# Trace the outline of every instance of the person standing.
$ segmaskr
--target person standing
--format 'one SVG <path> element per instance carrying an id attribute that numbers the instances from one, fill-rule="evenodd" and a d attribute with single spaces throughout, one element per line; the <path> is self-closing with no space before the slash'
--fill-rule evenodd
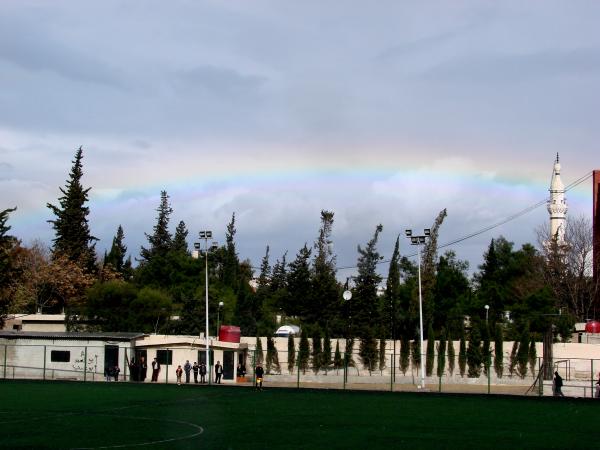
<path id="1" fill-rule="evenodd" d="M 160 364 L 157 360 L 155 357 L 152 363 L 152 377 L 151 381 L 153 382 L 157 382 L 158 380 L 159 373 L 161 368 Z"/>
<path id="2" fill-rule="evenodd" d="M 190 373 L 192 369 L 192 365 L 190 364 L 189 360 L 186 360 L 186 362 L 184 365 L 183 369 L 185 373 L 186 379 L 186 384 L 189 384 L 190 380 Z"/>
<path id="3" fill-rule="evenodd" d="M 139 378 L 139 381 L 144 382 L 147 376 L 147 364 L 146 359 L 144 356 L 140 356 Z"/>
<path id="4" fill-rule="evenodd" d="M 206 383 L 206 377 L 207 371 L 206 364 L 203 362 L 201 362 L 199 367 L 199 371 L 201 379 L 200 383 Z"/>
<path id="5" fill-rule="evenodd" d="M 564 397 L 564 395 L 562 392 L 563 381 L 562 378 L 557 371 L 555 371 L 554 376 L 553 389 L 554 387 L 554 396 L 557 396 Z"/>
<path id="6" fill-rule="evenodd" d="M 262 391 L 263 382 L 264 370 L 260 362 L 256 365 L 255 371 L 256 383 L 255 388 Z"/>
<path id="7" fill-rule="evenodd" d="M 112 372 L 113 373 L 114 381 L 117 382 L 118 382 L 119 379 L 120 369 L 118 366 L 119 365 L 115 365 Z"/>
<path id="8" fill-rule="evenodd" d="M 600 371 L 598 374 L 598 381 L 596 382 L 595 397 L 596 398 L 600 398 Z"/>
<path id="9" fill-rule="evenodd" d="M 178 365 L 177 370 L 176 368 L 176 373 L 177 385 L 181 385 L 181 382 L 183 370 L 181 366 L 182 365 Z"/>
<path id="10" fill-rule="evenodd" d="M 197 384 L 198 382 L 198 377 L 199 367 L 196 361 L 193 365 L 192 368 L 194 376 L 194 383 Z"/>
<path id="11" fill-rule="evenodd" d="M 221 384 L 221 378 L 223 371 L 222 364 L 221 366 L 220 361 L 217 361 L 216 365 L 215 363 L 215 381 L 217 384 Z"/>

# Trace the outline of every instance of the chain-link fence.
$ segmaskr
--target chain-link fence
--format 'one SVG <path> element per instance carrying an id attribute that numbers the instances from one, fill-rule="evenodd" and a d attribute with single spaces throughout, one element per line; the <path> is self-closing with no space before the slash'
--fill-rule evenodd
<path id="1" fill-rule="evenodd" d="M 315 354 L 312 348 L 290 352 L 275 349 L 268 352 L 252 349 L 240 354 L 237 361 L 232 358 L 230 366 L 225 368 L 224 382 L 251 386 L 255 381 L 255 370 L 259 362 L 263 368 L 265 386 L 403 391 L 425 390 L 439 392 L 508 394 L 521 395 L 554 395 L 553 379 L 544 379 L 543 372 L 558 373 L 562 379 L 562 392 L 565 396 L 595 397 L 600 369 L 600 360 L 594 359 L 561 357 L 549 363 L 550 371 L 544 371 L 544 358 L 538 357 L 518 361 L 508 353 L 504 353 L 502 361 L 491 359 L 475 364 L 457 352 L 435 353 L 427 357 L 426 351 L 422 356 L 425 373 L 423 377 L 419 356 L 401 351 L 391 345 L 369 358 L 357 352 L 346 353 L 339 350 Z M 184 360 L 191 353 L 179 353 L 181 349 L 160 348 L 150 351 L 133 347 L 129 343 L 118 345 L 30 345 L 0 344 L 0 379 L 22 379 L 157 383 L 177 383 L 177 367 L 182 368 L 181 383 L 211 384 L 215 382 L 215 359 L 211 350 L 207 365 L 205 349 L 193 349 L 193 361 Z"/>

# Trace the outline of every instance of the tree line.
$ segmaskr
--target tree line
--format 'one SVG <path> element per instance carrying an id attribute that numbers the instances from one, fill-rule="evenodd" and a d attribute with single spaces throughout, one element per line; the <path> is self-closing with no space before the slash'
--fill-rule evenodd
<path id="1" fill-rule="evenodd" d="M 83 149 L 77 149 L 68 178 L 56 205 L 47 204 L 54 218 L 48 221 L 55 233 L 51 246 L 38 241 L 26 247 L 17 237 L 10 235 L 9 217 L 15 208 L 0 211 L 0 318 L 8 313 L 65 312 L 69 329 L 93 329 L 97 330 L 197 334 L 204 330 L 204 281 L 205 248 L 196 259 L 188 246 L 188 228 L 182 220 L 172 229 L 173 212 L 167 192 L 162 190 L 154 226 L 146 235 L 147 242 L 134 257 L 125 245 L 126 231 L 118 224 L 109 250 L 98 256 L 96 249 L 97 239 L 89 232 L 89 188 L 83 188 Z M 244 336 L 272 335 L 279 323 L 299 324 L 305 335 L 314 338 L 345 337 L 359 342 L 359 351 L 365 363 L 376 367 L 378 339 L 401 340 L 401 350 L 419 345 L 418 265 L 400 252 L 400 235 L 396 240 L 391 259 L 384 266 L 377 242 L 384 226 L 376 225 L 370 238 L 357 247 L 356 276 L 340 283 L 332 243 L 335 212 L 322 210 L 314 243 L 306 243 L 293 255 L 283 254 L 273 258 L 267 245 L 259 269 L 241 259 L 236 250 L 236 217 L 234 212 L 226 228 L 224 245 L 208 250 L 210 334 L 216 334 L 217 313 L 222 322 L 240 326 Z M 595 316 L 597 305 L 593 300 L 598 290 L 591 277 L 591 225 L 584 219 L 570 221 L 566 234 L 568 245 L 560 247 L 541 227 L 539 249 L 528 243 L 519 248 L 503 237 L 493 238 L 483 256 L 483 262 L 471 278 L 468 274 L 468 263 L 459 259 L 452 250 L 438 254 L 437 237 L 446 216 L 445 208 L 433 221 L 430 238 L 422 246 L 422 269 L 423 314 L 427 340 L 458 340 L 468 334 L 470 344 L 500 327 L 505 339 L 519 341 L 525 332 L 537 341 L 550 331 L 553 338 L 568 338 L 574 322 Z M 353 293 L 351 300 L 344 301 L 341 293 L 347 288 Z M 475 346 L 485 354 L 485 346 Z"/>

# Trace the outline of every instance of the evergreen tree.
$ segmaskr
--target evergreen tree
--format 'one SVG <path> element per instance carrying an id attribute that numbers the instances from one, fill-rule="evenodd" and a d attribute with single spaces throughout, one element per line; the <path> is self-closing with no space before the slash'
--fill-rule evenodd
<path id="1" fill-rule="evenodd" d="M 428 331 L 426 353 L 426 375 L 431 376 L 433 372 L 434 361 L 435 357 L 435 337 L 432 324 L 430 323 L 428 327 Z"/>
<path id="2" fill-rule="evenodd" d="M 17 242 L 16 238 L 8 234 L 11 228 L 7 223 L 10 213 L 14 212 L 17 208 L 11 208 L 0 211 L 0 330 L 4 324 L 4 320 L 8 312 L 11 296 L 9 286 L 12 281 L 15 281 L 13 277 L 11 251 L 13 247 Z"/>
<path id="3" fill-rule="evenodd" d="M 482 351 L 482 355 L 485 375 L 487 376 L 489 371 L 491 367 L 491 360 L 492 352 L 491 354 L 490 335 L 487 320 L 482 327 L 482 338 L 483 342 Z"/>
<path id="4" fill-rule="evenodd" d="M 235 213 L 233 213 L 231 220 L 227 227 L 226 236 L 225 257 L 224 255 L 221 277 L 224 285 L 232 288 L 236 293 L 238 286 L 238 274 L 239 260 L 236 251 L 234 239 L 236 234 L 235 221 Z"/>
<path id="5" fill-rule="evenodd" d="M 188 246 L 187 241 L 188 231 L 184 222 L 185 221 L 180 221 L 176 228 L 174 236 L 172 242 L 172 250 L 178 252 L 188 254 Z"/>
<path id="6" fill-rule="evenodd" d="M 355 367 L 354 354 L 354 340 L 354 338 L 347 339 L 346 344 L 345 353 L 344 357 L 346 364 L 347 367 Z"/>
<path id="7" fill-rule="evenodd" d="M 262 364 L 264 360 L 263 349 L 261 339 L 260 337 L 257 337 L 256 340 L 255 355 L 256 353 L 256 365 L 261 364 Z"/>
<path id="8" fill-rule="evenodd" d="M 322 367 L 327 371 L 331 367 L 332 363 L 332 356 L 331 341 L 328 333 L 326 330 L 323 343 L 322 362 Z"/>
<path id="9" fill-rule="evenodd" d="M 339 345 L 339 340 L 336 340 L 336 345 L 333 363 L 333 366 L 337 373 L 338 370 L 343 367 L 343 361 L 340 350 Z"/>
<path id="10" fill-rule="evenodd" d="M 381 371 L 385 369 L 386 367 L 386 340 L 382 338 L 379 341 L 379 370 Z"/>
<path id="11" fill-rule="evenodd" d="M 82 166 L 83 152 L 81 146 L 77 151 L 65 188 L 59 188 L 62 195 L 58 200 L 60 205 L 58 207 L 47 202 L 47 206 L 56 217 L 56 220 L 49 220 L 55 232 L 55 237 L 53 241 L 53 257 L 64 256 L 79 265 L 88 273 L 96 273 L 96 262 L 95 243 L 98 239 L 91 235 L 88 222 L 89 207 L 85 206 L 88 201 L 90 188 L 84 189 L 81 183 L 83 173 Z"/>
<path id="12" fill-rule="evenodd" d="M 289 294 L 285 303 L 284 310 L 288 316 L 300 316 L 305 322 L 308 315 L 306 305 L 306 299 L 311 298 L 310 266 L 309 262 L 311 251 L 305 243 L 303 248 L 299 250 L 295 260 L 289 266 L 289 270 L 287 278 Z"/>
<path id="13" fill-rule="evenodd" d="M 318 331 L 313 334 L 312 343 L 312 365 L 314 373 L 317 374 L 322 366 L 322 355 L 321 336 Z"/>
<path id="14" fill-rule="evenodd" d="M 267 349 L 266 362 L 267 374 L 271 374 L 272 369 L 277 373 L 281 373 L 281 370 L 278 356 L 278 352 L 275 345 L 273 338 L 269 336 L 267 339 Z"/>
<path id="15" fill-rule="evenodd" d="M 258 285 L 255 297 L 255 306 L 254 315 L 257 321 L 258 333 L 271 334 L 273 333 L 275 327 L 274 314 L 272 310 L 272 291 L 270 282 L 271 278 L 271 267 L 269 261 L 270 248 L 267 245 L 266 251 L 261 263 L 260 273 L 258 279 Z"/>
<path id="16" fill-rule="evenodd" d="M 369 372 L 369 374 L 376 369 L 377 365 L 378 354 L 377 349 L 377 341 L 373 335 L 371 329 L 366 329 L 362 336 L 360 340 L 359 353 L 363 365 Z"/>
<path id="17" fill-rule="evenodd" d="M 402 336 L 400 342 L 400 358 L 399 367 L 403 374 L 405 375 L 410 363 L 410 341 L 405 337 L 407 336 Z"/>
<path id="18" fill-rule="evenodd" d="M 386 283 L 386 289 L 384 299 L 385 303 L 382 307 L 382 311 L 388 311 L 388 314 L 383 314 L 382 316 L 388 319 L 383 321 L 390 324 L 390 339 L 395 340 L 397 336 L 396 330 L 398 325 L 398 309 L 401 292 L 400 273 L 400 267 L 399 263 L 400 259 L 399 248 L 399 235 L 396 240 L 392 257 L 389 264 L 388 275 Z"/>
<path id="19" fill-rule="evenodd" d="M 436 218 L 430 230 L 430 235 L 423 248 L 423 253 L 421 269 L 423 308 L 423 319 L 424 323 L 428 323 L 432 321 L 434 312 L 436 308 L 434 304 L 435 298 L 436 263 L 437 259 L 439 229 L 447 215 L 446 209 L 442 209 Z"/>
<path id="20" fill-rule="evenodd" d="M 308 339 L 305 331 L 302 329 L 301 336 L 299 345 L 298 362 L 298 367 L 304 375 L 309 366 L 309 360 L 310 356 Z"/>
<path id="21" fill-rule="evenodd" d="M 169 203 L 169 197 L 166 191 L 161 191 L 161 198 L 159 207 L 157 209 L 158 215 L 156 224 L 153 228 L 153 235 L 145 234 L 150 245 L 148 249 L 142 246 L 140 254 L 143 263 L 149 262 L 157 257 L 165 257 L 172 247 L 172 238 L 168 228 L 171 213 L 173 211 Z"/>
<path id="22" fill-rule="evenodd" d="M 440 379 L 444 373 L 446 353 L 446 332 L 442 329 L 440 336 L 439 342 L 437 346 L 437 351 L 438 355 L 437 360 L 437 375 Z"/>
<path id="23" fill-rule="evenodd" d="M 336 279 L 335 256 L 332 252 L 332 243 L 331 236 L 334 217 L 334 212 L 323 210 L 321 212 L 321 225 L 319 231 L 319 235 L 314 245 L 315 254 L 314 255 L 313 268 L 311 280 L 312 288 L 312 296 L 308 300 L 305 313 L 307 320 L 311 323 L 318 323 L 321 328 L 328 331 L 330 323 L 336 316 L 337 312 L 341 307 L 338 283 Z"/>
<path id="24" fill-rule="evenodd" d="M 288 361 L 288 371 L 291 375 L 293 373 L 296 360 L 295 343 L 293 334 L 289 334 L 288 337 L 288 347 L 287 351 Z"/>
<path id="25" fill-rule="evenodd" d="M 528 357 L 531 374 L 535 377 L 536 364 L 537 360 L 536 343 L 534 339 L 532 337 L 530 345 Z"/>
<path id="26" fill-rule="evenodd" d="M 418 335 L 417 338 L 412 341 L 411 350 L 411 354 L 412 364 L 413 368 L 417 370 L 418 373 L 420 369 L 421 357 L 422 357 L 421 352 L 420 339 Z"/>
<path id="27" fill-rule="evenodd" d="M 530 338 L 529 329 L 527 325 L 521 333 L 521 337 L 519 343 L 519 347 L 517 351 L 517 371 L 520 377 L 524 379 L 527 374 L 527 367 L 529 355 L 529 348 Z"/>
<path id="28" fill-rule="evenodd" d="M 495 327 L 494 348 L 494 367 L 497 377 L 501 378 L 503 374 L 503 334 L 502 325 L 498 322 Z"/>
<path id="29" fill-rule="evenodd" d="M 455 352 L 454 342 L 450 333 L 448 333 L 447 351 L 448 363 L 448 370 L 451 376 L 453 375 L 455 367 L 455 363 L 456 359 Z"/>
<path id="30" fill-rule="evenodd" d="M 478 322 L 473 320 L 470 333 L 469 344 L 467 350 L 468 378 L 478 378 L 481 373 L 482 356 L 481 341 L 481 336 Z"/>
<path id="31" fill-rule="evenodd" d="M 112 244 L 110 251 L 106 255 L 104 259 L 104 265 L 110 265 L 118 274 L 119 272 L 122 276 L 125 271 L 125 260 L 127 249 L 124 243 L 124 233 L 123 229 L 121 225 L 119 225 L 116 235 L 113 239 Z"/>
<path id="32" fill-rule="evenodd" d="M 377 289 L 381 281 L 381 277 L 376 271 L 380 256 L 376 249 L 378 238 L 383 228 L 382 225 L 378 225 L 373 236 L 364 249 L 359 244 L 358 249 L 359 256 L 357 264 L 358 275 L 355 279 L 355 285 L 353 301 L 353 318 L 358 325 L 356 330 L 359 337 L 368 339 L 361 339 L 361 344 L 369 353 L 373 347 L 371 340 L 375 340 L 373 336 L 378 330 L 379 319 L 377 306 L 378 304 Z M 369 361 L 373 355 L 364 355 Z M 366 348 L 363 344 L 367 344 Z"/>
<path id="33" fill-rule="evenodd" d="M 512 347 L 511 352 L 509 359 L 509 376 L 510 374 L 511 378 L 515 371 L 518 362 L 517 358 L 517 354 L 519 347 L 519 341 L 515 340 Z"/>
<path id="34" fill-rule="evenodd" d="M 461 333 L 459 348 L 458 362 L 459 366 L 459 370 L 461 377 L 464 377 L 466 371 L 467 357 L 467 350 L 464 329 Z"/>

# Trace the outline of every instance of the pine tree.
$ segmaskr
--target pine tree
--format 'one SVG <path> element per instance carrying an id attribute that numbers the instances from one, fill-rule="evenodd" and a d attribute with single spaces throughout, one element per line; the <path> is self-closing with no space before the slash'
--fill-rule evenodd
<path id="1" fill-rule="evenodd" d="M 494 367 L 497 377 L 501 378 L 503 374 L 503 334 L 502 325 L 498 322 L 495 327 L 494 348 Z"/>
<path id="2" fill-rule="evenodd" d="M 298 360 L 298 364 L 299 370 L 301 370 L 304 375 L 309 366 L 309 360 L 310 356 L 308 339 L 305 331 L 302 329 L 301 336 L 299 346 Z"/>
<path id="3" fill-rule="evenodd" d="M 467 357 L 467 350 L 464 328 L 461 333 L 459 348 L 459 352 L 458 359 L 459 370 L 461 377 L 464 377 L 466 371 Z"/>
<path id="4" fill-rule="evenodd" d="M 221 275 L 221 278 L 225 286 L 231 287 L 236 292 L 238 288 L 238 276 L 239 260 L 236 251 L 234 238 L 236 233 L 235 222 L 235 213 L 233 213 L 231 220 L 227 227 L 226 234 L 226 240 L 225 253 Z"/>
<path id="5" fill-rule="evenodd" d="M 171 213 L 173 211 L 169 203 L 169 197 L 166 191 L 161 191 L 161 198 L 159 207 L 157 209 L 158 215 L 156 224 L 153 228 L 153 235 L 145 234 L 150 245 L 148 249 L 142 246 L 140 254 L 143 262 L 148 262 L 157 257 L 164 257 L 168 253 L 172 246 L 172 238 L 168 228 Z"/>
<path id="6" fill-rule="evenodd" d="M 318 373 L 322 366 L 322 355 L 321 336 L 319 332 L 314 332 L 312 340 L 312 367 L 315 374 Z"/>
<path id="7" fill-rule="evenodd" d="M 471 378 L 478 378 L 481 373 L 482 356 L 481 341 L 481 335 L 479 329 L 479 324 L 473 320 L 472 323 L 467 351 L 468 377 Z"/>
<path id="8" fill-rule="evenodd" d="M 432 324 L 430 323 L 428 327 L 428 331 L 426 353 L 426 374 L 428 377 L 432 375 L 433 371 L 434 362 L 435 356 L 435 337 Z"/>
<path id="9" fill-rule="evenodd" d="M 378 331 L 379 320 L 377 307 L 378 303 L 377 289 L 381 281 L 381 277 L 376 271 L 380 256 L 376 249 L 378 238 L 383 228 L 382 225 L 378 225 L 373 236 L 364 249 L 359 244 L 358 249 L 359 256 L 357 264 L 358 275 L 355 279 L 355 287 L 354 291 L 355 295 L 352 300 L 353 318 L 358 325 L 357 333 L 359 337 L 368 339 L 361 339 L 361 346 L 364 346 L 363 342 L 368 344 L 365 348 L 370 352 L 372 348 L 373 335 Z M 372 356 L 366 355 L 369 361 Z"/>
<path id="10" fill-rule="evenodd" d="M 262 338 L 258 337 L 256 339 L 256 346 L 255 350 L 256 356 L 256 364 L 262 364 L 264 360 L 263 349 L 261 339 Z"/>
<path id="11" fill-rule="evenodd" d="M 531 340 L 528 357 L 529 361 L 530 370 L 533 376 L 535 377 L 536 366 L 537 358 L 536 343 L 534 339 L 532 338 Z"/>
<path id="12" fill-rule="evenodd" d="M 188 252 L 188 246 L 187 241 L 188 231 L 184 222 L 185 221 L 180 221 L 176 228 L 174 236 L 172 242 L 172 251 L 179 252 L 187 254 Z"/>
<path id="13" fill-rule="evenodd" d="M 312 295 L 306 305 L 306 319 L 311 323 L 318 323 L 321 328 L 329 331 L 327 328 L 339 309 L 340 299 L 338 283 L 336 279 L 335 256 L 332 252 L 332 243 L 331 236 L 334 219 L 334 212 L 323 210 L 321 212 L 321 225 L 319 231 L 319 235 L 314 245 L 315 250 L 311 280 L 312 290 Z"/>
<path id="14" fill-rule="evenodd" d="M 434 293 L 434 289 L 436 278 L 436 267 L 438 246 L 437 242 L 440 228 L 447 214 L 446 209 L 442 209 L 438 214 L 430 230 L 430 235 L 424 246 L 423 251 L 421 275 L 422 282 L 423 312 L 423 319 L 424 323 L 428 323 L 432 321 L 435 308 L 434 302 L 435 298 Z"/>
<path id="15" fill-rule="evenodd" d="M 400 270 L 399 261 L 400 257 L 399 250 L 399 237 L 398 235 L 395 245 L 391 260 L 390 261 L 384 299 L 386 305 L 382 305 L 382 309 L 390 312 L 386 323 L 390 323 L 391 339 L 395 340 L 397 335 L 396 331 L 398 324 L 397 316 L 398 312 L 398 304 L 401 290 L 400 281 Z"/>
<path id="16" fill-rule="evenodd" d="M 336 340 L 336 345 L 333 364 L 335 371 L 336 369 L 336 374 L 339 369 L 343 367 L 343 361 L 340 350 L 339 345 L 339 340 Z"/>
<path id="17" fill-rule="evenodd" d="M 410 363 L 410 341 L 405 337 L 407 336 L 402 336 L 400 342 L 400 358 L 399 367 L 403 374 L 405 375 Z"/>
<path id="18" fill-rule="evenodd" d="M 16 238 L 8 234 L 11 228 L 7 223 L 10 214 L 16 210 L 16 206 L 15 208 L 6 209 L 0 212 L 0 330 L 4 324 L 5 318 L 8 312 L 11 296 L 9 292 L 9 285 L 13 279 L 11 267 L 13 266 L 11 258 L 11 249 L 17 242 Z"/>
<path id="19" fill-rule="evenodd" d="M 378 363 L 380 372 L 386 368 L 386 340 L 382 338 L 379 341 L 379 359 Z"/>
<path id="20" fill-rule="evenodd" d="M 437 362 L 437 375 L 440 379 L 443 375 L 445 366 L 446 348 L 446 332 L 442 329 L 440 336 L 439 342 L 437 346 L 437 355 L 438 353 Z"/>
<path id="21" fill-rule="evenodd" d="M 288 337 L 288 347 L 287 351 L 288 361 L 288 371 L 291 375 L 293 373 L 296 360 L 295 345 L 294 338 L 293 334 L 289 334 Z"/>
<path id="22" fill-rule="evenodd" d="M 285 303 L 284 310 L 288 316 L 300 316 L 305 322 L 308 315 L 306 304 L 307 299 L 311 297 L 310 264 L 309 260 L 312 251 L 305 244 L 303 248 L 299 250 L 295 260 L 290 263 L 287 277 L 289 294 Z"/>
<path id="23" fill-rule="evenodd" d="M 106 255 L 104 259 L 104 264 L 109 265 L 117 272 L 123 275 L 125 268 L 125 260 L 127 249 L 124 243 L 124 233 L 123 229 L 121 225 L 119 225 L 116 235 L 113 239 L 111 249 Z"/>
<path id="24" fill-rule="evenodd" d="M 270 374 L 273 369 L 274 369 L 276 373 L 281 373 L 281 370 L 278 356 L 278 352 L 275 345 L 273 338 L 269 336 L 267 339 L 267 351 L 266 362 L 267 374 Z"/>
<path id="25" fill-rule="evenodd" d="M 452 338 L 452 335 L 448 331 L 447 344 L 448 369 L 450 376 L 452 376 L 453 375 L 455 367 L 455 360 L 456 362 L 455 351 L 454 342 Z"/>
<path id="26" fill-rule="evenodd" d="M 374 371 L 377 366 L 378 353 L 377 350 L 377 341 L 373 335 L 371 329 L 366 329 L 362 336 L 360 340 L 359 353 L 363 365 L 369 372 L 370 375 L 372 371 Z"/>
<path id="27" fill-rule="evenodd" d="M 53 241 L 53 257 L 65 256 L 71 261 L 79 265 L 88 273 L 96 273 L 96 262 L 95 243 L 98 239 L 91 235 L 88 222 L 89 207 L 85 206 L 88 201 L 90 188 L 84 189 L 81 183 L 83 173 L 82 166 L 83 152 L 81 146 L 77 151 L 65 188 L 59 188 L 62 195 L 59 199 L 59 207 L 46 203 L 48 207 L 57 218 L 53 220 L 49 220 L 55 232 L 55 237 Z"/>
<path id="28" fill-rule="evenodd" d="M 332 356 L 331 341 L 328 333 L 326 330 L 323 343 L 322 362 L 322 368 L 327 371 L 331 367 L 332 363 Z"/>

